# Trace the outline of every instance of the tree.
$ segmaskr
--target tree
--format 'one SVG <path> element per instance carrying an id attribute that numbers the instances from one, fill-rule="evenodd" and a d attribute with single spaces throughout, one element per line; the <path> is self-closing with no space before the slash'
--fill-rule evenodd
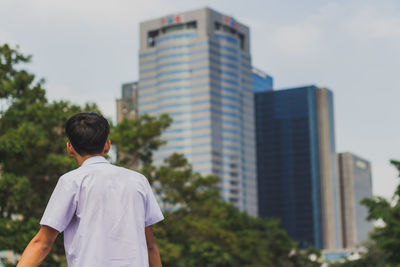
<path id="1" fill-rule="evenodd" d="M 383 253 L 379 250 L 378 250 L 374 241 L 370 240 L 365 242 L 363 245 L 366 249 L 366 251 L 361 253 L 359 258 L 357 259 L 348 259 L 348 258 L 342 262 L 336 262 L 329 264 L 329 267 L 389 267 L 389 265 L 385 264 L 382 259 L 383 259 Z"/>
<path id="2" fill-rule="evenodd" d="M 5 43 L 0 48 L 0 167 L 0 249 L 11 249 L 20 254 L 39 227 L 39 220 L 55 185 L 60 175 L 76 167 L 75 162 L 65 154 L 65 144 L 67 140 L 64 134 L 64 124 L 71 115 L 83 111 L 99 111 L 95 104 L 88 104 L 82 108 L 64 101 L 48 102 L 43 88 L 44 80 L 36 81 L 35 76 L 22 68 L 22 64 L 30 62 L 31 57 L 22 54 Z M 55 258 L 51 256 L 41 266 L 56 266 Z M 61 254 L 62 248 L 61 240 L 58 240 L 54 252 Z"/>
<path id="3" fill-rule="evenodd" d="M 316 251 L 291 253 L 297 249 L 296 243 L 289 238 L 287 234 L 279 225 L 278 220 L 268 220 L 252 217 L 245 213 L 241 212 L 232 205 L 221 200 L 217 187 L 218 178 L 214 176 L 203 176 L 193 172 L 192 168 L 183 155 L 174 154 L 165 160 L 164 165 L 155 169 L 152 175 L 153 185 L 166 210 L 165 214 L 166 220 L 155 227 L 157 240 L 160 244 L 160 250 L 164 266 L 313 266 L 321 265 L 311 261 L 308 256 Z"/>
<path id="4" fill-rule="evenodd" d="M 391 266 L 395 266 L 400 265 L 400 189 L 400 185 L 399 184 L 390 202 L 382 197 L 375 197 L 363 200 L 362 204 L 366 205 L 369 211 L 368 220 L 379 220 L 382 224 L 382 226 L 377 226 L 371 234 L 371 237 L 376 243 L 377 248 L 383 256 L 381 260 Z M 394 165 L 400 172 L 400 161 L 391 160 L 391 164 Z"/>
<path id="5" fill-rule="evenodd" d="M 95 104 L 87 104 L 82 107 L 63 101 L 49 102 L 46 97 L 43 80 L 36 81 L 35 76 L 22 68 L 32 58 L 5 44 L 0 46 L 0 191 L 0 250 L 8 249 L 21 253 L 40 226 L 39 221 L 57 181 L 62 174 L 77 167 L 75 161 L 67 155 L 65 147 L 67 139 L 64 133 L 65 123 L 70 116 L 79 112 L 94 112 L 101 113 Z M 123 163 L 129 164 L 131 160 L 139 160 L 147 165 L 151 163 L 152 151 L 164 143 L 159 138 L 160 134 L 170 123 L 169 117 L 165 115 L 158 119 L 145 116 L 136 121 L 126 121 L 111 129 L 111 137 L 120 149 L 130 154 Z M 41 266 L 58 266 L 64 254 L 62 238 L 58 238 L 52 253 Z"/>
<path id="6" fill-rule="evenodd" d="M 113 128 L 110 137 L 113 144 L 117 147 L 118 155 L 118 163 L 125 166 L 133 168 L 139 166 L 139 162 L 143 166 L 150 166 L 152 162 L 152 155 L 153 151 L 158 149 L 161 145 L 165 144 L 165 141 L 161 140 L 160 137 L 162 133 L 170 124 L 172 120 L 168 115 L 164 114 L 157 118 L 155 118 L 145 114 L 146 115 L 141 116 L 136 120 L 129 120 L 125 119 Z"/>
<path id="7" fill-rule="evenodd" d="M 369 214 L 367 218 L 369 220 L 379 221 L 379 226 L 376 226 L 370 234 L 370 240 L 365 243 L 366 252 L 360 254 L 360 259 L 352 260 L 348 259 L 340 263 L 334 263 L 329 266 L 334 267 L 379 267 L 400 266 L 400 201 L 400 185 L 398 185 L 393 197 L 389 200 L 379 196 L 364 199 L 360 202 L 364 205 L 367 206 Z M 394 165 L 400 172 L 400 161 L 391 160 L 391 164 Z"/>

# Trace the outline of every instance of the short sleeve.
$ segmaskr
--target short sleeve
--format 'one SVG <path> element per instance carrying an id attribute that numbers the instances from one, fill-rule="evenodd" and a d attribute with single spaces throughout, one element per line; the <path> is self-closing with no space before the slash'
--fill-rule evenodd
<path id="1" fill-rule="evenodd" d="M 59 180 L 54 190 L 48 203 L 42 218 L 39 224 L 49 226 L 55 229 L 60 232 L 63 232 L 70 222 L 75 213 L 76 207 L 76 201 L 75 199 L 76 191 L 71 182 L 67 180 L 65 176 L 62 176 Z"/>
<path id="2" fill-rule="evenodd" d="M 164 217 L 158 204 L 151 187 L 146 178 L 146 182 L 147 192 L 146 199 L 145 220 L 145 225 L 146 227 L 154 224 L 163 220 L 165 218 Z"/>

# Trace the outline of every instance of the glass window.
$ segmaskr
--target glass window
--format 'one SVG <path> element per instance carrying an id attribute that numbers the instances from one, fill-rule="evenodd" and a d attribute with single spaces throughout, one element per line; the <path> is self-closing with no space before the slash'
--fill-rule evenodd
<path id="1" fill-rule="evenodd" d="M 186 24 L 186 28 L 189 29 L 196 29 L 197 27 L 197 22 L 195 21 L 191 21 L 193 22 L 189 22 Z"/>
<path id="2" fill-rule="evenodd" d="M 159 32 L 159 30 L 155 30 L 153 31 L 149 31 L 148 34 L 147 43 L 148 47 L 154 47 L 156 43 L 156 37 L 158 36 Z"/>
<path id="3" fill-rule="evenodd" d="M 230 29 L 231 28 L 225 25 L 223 25 L 222 28 L 223 32 L 230 33 L 231 33 Z"/>
<path id="4" fill-rule="evenodd" d="M 239 33 L 238 34 L 239 40 L 241 49 L 243 50 L 244 48 L 245 36 L 243 34 Z"/>
<path id="5" fill-rule="evenodd" d="M 166 34 L 170 32 L 176 31 L 183 30 L 185 26 L 184 24 L 175 24 L 177 25 L 173 25 L 162 28 L 162 30 L 161 30 L 163 34 Z"/>

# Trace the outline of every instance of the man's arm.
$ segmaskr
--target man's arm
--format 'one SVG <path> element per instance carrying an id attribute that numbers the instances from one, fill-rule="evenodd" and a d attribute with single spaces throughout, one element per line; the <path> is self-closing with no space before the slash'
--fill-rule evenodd
<path id="1" fill-rule="evenodd" d="M 39 265 L 49 253 L 53 244 L 59 233 L 58 231 L 48 226 L 43 225 L 39 231 L 35 236 L 30 242 L 24 251 L 18 264 L 17 267 L 35 267 Z"/>
<path id="2" fill-rule="evenodd" d="M 148 226 L 146 227 L 145 228 L 145 232 L 147 247 L 148 250 L 149 264 L 150 267 L 160 267 L 162 266 L 159 251 L 155 240 L 153 234 L 152 226 Z"/>

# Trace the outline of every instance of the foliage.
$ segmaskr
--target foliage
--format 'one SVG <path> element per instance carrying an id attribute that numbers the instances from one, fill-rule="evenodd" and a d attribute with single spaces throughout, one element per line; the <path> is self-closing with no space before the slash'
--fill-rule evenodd
<path id="1" fill-rule="evenodd" d="M 152 162 L 152 151 L 158 149 L 161 145 L 165 144 L 165 141 L 161 140 L 160 137 L 162 133 L 170 124 L 172 120 L 168 115 L 164 114 L 157 118 L 155 118 L 145 114 L 146 115 L 141 116 L 136 120 L 129 120 L 125 119 L 113 128 L 110 137 L 113 144 L 117 147 L 119 164 L 131 167 L 137 167 L 140 163 L 144 166 L 150 166 Z"/>
<path id="2" fill-rule="evenodd" d="M 341 262 L 336 262 L 329 264 L 329 267 L 388 267 L 390 266 L 384 263 L 383 264 L 382 257 L 383 255 L 381 251 L 377 250 L 375 242 L 369 240 L 362 246 L 365 246 L 366 251 L 361 253 L 359 258 L 354 260 L 355 259 L 346 259 L 345 261 Z"/>
<path id="3" fill-rule="evenodd" d="M 309 255 L 315 251 L 291 253 L 296 250 L 296 244 L 288 236 L 276 220 L 266 220 L 252 217 L 238 210 L 233 206 L 221 200 L 216 186 L 218 181 L 218 177 L 210 176 L 204 177 L 194 172 L 184 157 L 178 154 L 174 154 L 165 160 L 165 164 L 154 171 L 152 175 L 153 186 L 160 197 L 164 206 L 166 220 L 155 227 L 156 234 L 164 266 L 313 266 L 321 266 L 309 260 Z"/>
<path id="4" fill-rule="evenodd" d="M 0 195 L 0 250 L 10 249 L 20 254 L 39 228 L 39 221 L 57 181 L 62 174 L 78 166 L 66 153 L 65 145 L 67 139 L 64 133 L 64 124 L 70 116 L 79 112 L 100 112 L 95 104 L 87 104 L 83 107 L 77 106 L 64 101 L 48 102 L 42 80 L 36 81 L 35 76 L 22 68 L 24 63 L 29 63 L 31 57 L 22 55 L 18 50 L 5 44 L 0 47 Z M 171 121 L 168 116 L 164 115 L 157 119 L 147 116 L 142 117 L 137 121 L 125 121 L 111 129 L 111 137 L 119 149 L 128 153 L 127 160 L 122 162 L 128 164 L 139 159 L 148 166 L 151 162 L 152 151 L 164 143 L 158 138 Z M 52 253 L 41 266 L 58 266 L 57 259 L 64 254 L 62 242 L 62 238 L 58 238 Z"/>
<path id="5" fill-rule="evenodd" d="M 330 267 L 381 267 L 400 266 L 400 201 L 400 186 L 399 184 L 391 200 L 388 200 L 379 196 L 364 199 L 360 202 L 367 207 L 369 211 L 368 220 L 374 220 L 378 221 L 380 226 L 376 226 L 370 234 L 371 239 L 365 244 L 366 252 L 361 254 L 359 259 L 353 260 L 348 259 L 343 262 L 335 263 L 330 264 Z M 391 162 L 400 172 L 400 161 L 396 161 L 392 160 Z"/>
<path id="6" fill-rule="evenodd" d="M 368 220 L 379 220 L 383 225 L 375 228 L 370 237 L 376 242 L 376 247 L 382 253 L 382 261 L 392 266 L 400 265 L 400 190 L 400 186 L 399 184 L 390 202 L 382 197 L 374 197 L 370 199 L 365 199 L 361 202 L 369 208 L 369 213 Z M 392 160 L 391 162 L 400 172 L 400 161 L 396 161 Z"/>
<path id="7" fill-rule="evenodd" d="M 18 50 L 4 44 L 0 48 L 0 167 L 0 250 L 11 249 L 20 254 L 39 228 L 38 220 L 41 216 L 54 187 L 60 175 L 76 167 L 76 163 L 65 153 L 65 144 L 67 140 L 64 134 L 64 125 L 67 119 L 73 114 L 84 111 L 99 111 L 95 104 L 88 104 L 82 108 L 64 101 L 48 102 L 43 87 L 44 80 L 36 81 L 35 76 L 27 71 L 21 68 L 21 64 L 29 62 L 31 57 L 22 55 Z M 52 254 L 41 266 L 57 266 Z M 59 238 L 53 252 L 58 253 L 63 253 L 63 247 Z"/>

